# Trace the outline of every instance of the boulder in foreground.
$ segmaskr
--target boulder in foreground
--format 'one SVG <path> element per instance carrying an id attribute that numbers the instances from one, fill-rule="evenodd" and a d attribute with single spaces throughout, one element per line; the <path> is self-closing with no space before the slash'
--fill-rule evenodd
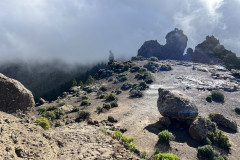
<path id="1" fill-rule="evenodd" d="M 14 113 L 18 110 L 20 110 L 24 112 L 31 108 L 32 107 L 36 106 L 35 105 L 34 99 L 32 93 L 27 89 L 19 82 L 18 81 L 7 77 L 0 73 L 0 111 L 6 112 L 9 113 Z"/>
<path id="2" fill-rule="evenodd" d="M 161 114 L 162 115 L 171 119 L 174 119 L 182 121 L 191 120 L 195 119 L 197 117 L 198 113 L 198 108 L 189 100 L 184 96 L 180 94 L 176 93 L 160 88 L 158 89 L 159 95 L 158 101 L 157 103 L 158 109 Z"/>

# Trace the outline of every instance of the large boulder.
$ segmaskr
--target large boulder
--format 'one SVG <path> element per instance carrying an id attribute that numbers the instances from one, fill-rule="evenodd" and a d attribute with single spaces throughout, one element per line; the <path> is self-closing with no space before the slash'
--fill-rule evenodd
<path id="1" fill-rule="evenodd" d="M 158 89 L 159 95 L 159 97 L 157 103 L 158 109 L 161 114 L 166 117 L 168 117 L 171 119 L 176 119 L 181 121 L 192 120 L 196 118 L 198 114 L 198 108 L 189 100 L 184 96 L 180 94 L 172 92 L 171 91 L 160 88 Z"/>
<path id="2" fill-rule="evenodd" d="M 160 60 L 167 59 L 182 60 L 183 58 L 184 51 L 187 45 L 188 38 L 187 37 L 183 32 L 183 31 L 176 28 L 172 31 L 167 34 L 165 38 L 166 38 L 166 43 L 165 45 L 161 45 L 156 41 L 158 40 L 152 40 L 144 42 L 144 43 L 138 51 L 138 56 L 142 56 L 143 57 L 148 58 L 153 56 L 158 58 Z"/>
<path id="3" fill-rule="evenodd" d="M 237 124 L 235 121 L 230 120 L 230 119 L 225 117 L 221 114 L 215 113 L 211 114 L 210 115 L 211 120 L 217 124 L 218 125 L 231 130 L 235 132 L 237 132 L 238 129 Z"/>
<path id="4" fill-rule="evenodd" d="M 32 107 L 36 106 L 35 105 L 34 99 L 32 93 L 27 89 L 19 82 L 13 79 L 7 77 L 0 73 L 0 111 L 6 112 L 9 113 L 14 113 L 18 110 L 20 110 L 24 112 L 26 111 Z"/>
<path id="5" fill-rule="evenodd" d="M 198 117 L 191 125 L 189 128 L 189 132 L 191 137 L 196 140 L 199 141 L 200 141 L 204 140 L 207 136 L 209 131 L 213 131 L 216 130 L 216 124 L 212 122 L 208 119 L 200 117 Z"/>

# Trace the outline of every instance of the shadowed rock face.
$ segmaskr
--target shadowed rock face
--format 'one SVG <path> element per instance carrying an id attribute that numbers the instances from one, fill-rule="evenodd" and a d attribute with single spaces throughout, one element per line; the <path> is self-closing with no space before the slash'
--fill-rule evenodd
<path id="1" fill-rule="evenodd" d="M 154 56 L 161 60 L 166 59 L 182 60 L 183 59 L 183 55 L 185 48 L 186 48 L 188 39 L 186 35 L 184 35 L 183 31 L 176 28 L 175 30 L 168 33 L 165 38 L 166 38 L 166 44 L 164 45 L 160 45 L 156 40 L 152 40 L 144 42 L 144 43 L 138 51 L 138 56 L 142 56 L 148 58 L 152 56 Z"/>
<path id="2" fill-rule="evenodd" d="M 19 82 L 13 79 L 7 77 L 0 73 L 0 110 L 9 113 L 14 113 L 18 110 L 26 111 L 30 108 L 35 106 L 35 104 L 32 93 L 27 89 Z"/>
<path id="3" fill-rule="evenodd" d="M 159 88 L 158 90 L 159 94 L 159 96 L 157 104 L 159 112 L 164 116 L 172 119 L 176 119 L 182 121 L 188 120 L 192 120 L 196 118 L 198 114 L 198 108 L 184 96 L 177 93 L 171 92 L 167 90 Z"/>

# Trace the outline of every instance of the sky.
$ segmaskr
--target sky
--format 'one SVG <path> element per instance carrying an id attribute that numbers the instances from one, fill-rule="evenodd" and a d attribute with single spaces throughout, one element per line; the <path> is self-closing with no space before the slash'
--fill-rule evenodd
<path id="1" fill-rule="evenodd" d="M 113 52 L 116 58 L 128 58 L 137 55 L 137 51 L 146 40 L 158 40 L 161 44 L 165 44 L 165 38 L 166 34 L 175 28 L 182 29 L 188 37 L 188 46 L 193 48 L 204 40 L 207 35 L 214 35 L 227 49 L 231 50 L 240 56 L 240 17 L 240 0 L 70 0 L 0 0 L 0 61 L 12 61 L 20 59 L 27 60 L 45 60 L 58 59 L 72 63 L 86 63 L 95 62 L 107 59 L 109 55 L 109 49 Z"/>

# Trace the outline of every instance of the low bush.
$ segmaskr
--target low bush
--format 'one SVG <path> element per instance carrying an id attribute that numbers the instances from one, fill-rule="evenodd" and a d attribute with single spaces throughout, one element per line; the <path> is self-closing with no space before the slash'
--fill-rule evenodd
<path id="1" fill-rule="evenodd" d="M 108 94 L 107 96 L 106 94 L 105 100 L 108 102 L 117 101 L 118 99 L 116 95 L 112 94 Z"/>
<path id="2" fill-rule="evenodd" d="M 230 149 L 231 145 L 229 140 L 227 136 L 222 133 L 222 131 L 218 130 L 214 131 L 216 132 L 210 132 L 208 133 L 208 137 L 212 143 L 223 149 L 228 151 Z"/>
<path id="3" fill-rule="evenodd" d="M 114 102 L 111 103 L 111 108 L 118 107 L 118 103 L 116 101 Z"/>
<path id="4" fill-rule="evenodd" d="M 160 60 L 156 57 L 150 57 L 150 59 L 149 57 L 150 61 L 158 61 Z"/>
<path id="5" fill-rule="evenodd" d="M 112 136 L 115 140 L 116 139 L 122 143 L 124 147 L 128 149 L 133 152 L 136 150 L 136 146 L 134 144 L 134 142 L 133 144 L 135 138 L 133 137 L 129 137 L 123 136 L 122 132 L 118 131 L 117 131 L 113 133 L 112 132 Z"/>
<path id="6" fill-rule="evenodd" d="M 93 91 L 91 87 L 87 86 L 83 88 L 83 91 L 87 91 L 85 92 L 90 93 Z"/>
<path id="7" fill-rule="evenodd" d="M 111 105 L 108 103 L 104 103 L 102 108 L 108 110 L 112 109 L 111 108 Z"/>
<path id="8" fill-rule="evenodd" d="M 81 109 L 78 107 L 73 107 L 72 111 L 70 112 L 77 112 Z"/>
<path id="9" fill-rule="evenodd" d="M 82 100 L 88 100 L 90 98 L 88 96 L 84 95 L 83 97 L 82 95 Z"/>
<path id="10" fill-rule="evenodd" d="M 206 101 L 210 103 L 212 102 L 212 96 L 210 94 L 208 97 L 207 95 Z"/>
<path id="11" fill-rule="evenodd" d="M 132 84 L 128 83 L 124 83 L 121 87 L 122 90 L 129 90 L 132 86 Z"/>
<path id="12" fill-rule="evenodd" d="M 130 97 L 133 98 L 139 98 L 143 97 L 143 93 L 139 90 L 132 90 L 130 93 Z"/>
<path id="13" fill-rule="evenodd" d="M 237 114 L 240 114 L 240 108 L 238 107 L 237 107 L 234 109 Z"/>
<path id="14" fill-rule="evenodd" d="M 99 114 L 103 111 L 103 107 L 101 106 L 99 106 L 96 108 L 96 112 Z"/>
<path id="15" fill-rule="evenodd" d="M 47 111 L 47 108 L 45 107 L 40 107 L 36 110 L 41 114 Z"/>
<path id="16" fill-rule="evenodd" d="M 60 101 L 58 105 L 59 106 L 61 107 L 62 106 L 66 105 L 66 102 Z"/>
<path id="17" fill-rule="evenodd" d="M 122 93 L 122 91 L 118 89 L 114 91 L 116 92 L 115 93 L 118 95 Z"/>
<path id="18" fill-rule="evenodd" d="M 101 86 L 99 90 L 104 92 L 107 91 L 107 87 L 103 86 L 102 87 Z"/>
<path id="19" fill-rule="evenodd" d="M 140 69 L 140 67 L 135 65 L 136 66 L 133 66 L 130 70 L 130 72 L 134 73 L 135 72 L 139 71 Z"/>
<path id="20" fill-rule="evenodd" d="M 119 142 L 121 140 L 123 135 L 122 132 L 118 131 L 117 131 L 113 133 L 112 132 L 112 136 L 113 138 L 118 140 Z"/>
<path id="21" fill-rule="evenodd" d="M 88 106 L 92 104 L 86 100 L 84 100 L 81 102 L 81 106 Z"/>
<path id="22" fill-rule="evenodd" d="M 144 90 L 148 88 L 148 86 L 146 82 L 141 82 L 138 84 L 138 88 L 141 90 Z"/>
<path id="23" fill-rule="evenodd" d="M 140 153 L 140 157 L 141 159 L 145 159 L 147 157 L 147 153 L 145 151 Z"/>
<path id="24" fill-rule="evenodd" d="M 48 119 L 44 117 L 39 117 L 41 118 L 38 118 L 33 122 L 39 125 L 45 130 L 49 129 L 50 127 L 50 125 Z"/>
<path id="25" fill-rule="evenodd" d="M 56 117 L 56 116 L 54 112 L 52 111 L 47 111 L 45 112 L 41 115 L 51 121 L 57 118 Z"/>
<path id="26" fill-rule="evenodd" d="M 66 113 L 62 110 L 59 109 L 54 111 L 56 119 L 59 119 Z"/>
<path id="27" fill-rule="evenodd" d="M 167 130 L 163 130 L 165 131 L 162 131 L 158 134 L 159 140 L 162 144 L 163 143 L 169 144 L 169 143 L 173 138 L 173 134 Z"/>
<path id="28" fill-rule="evenodd" d="M 199 158 L 203 158 L 212 160 L 214 156 L 214 150 L 212 146 L 210 145 L 204 145 L 206 146 L 198 147 L 198 156 Z"/>
<path id="29" fill-rule="evenodd" d="M 108 134 L 106 129 L 101 129 L 100 127 L 99 131 L 103 133 L 105 135 L 107 135 Z"/>
<path id="30" fill-rule="evenodd" d="M 160 153 L 158 154 L 157 154 L 153 157 L 157 160 L 179 160 L 179 157 L 178 156 L 173 154 L 174 153 Z"/>
<path id="31" fill-rule="evenodd" d="M 146 59 L 145 57 L 139 56 L 134 56 L 136 57 L 132 57 L 131 60 L 134 61 L 142 61 Z"/>
<path id="32" fill-rule="evenodd" d="M 116 77 L 119 82 L 123 82 L 127 80 L 126 74 L 122 73 L 120 74 Z"/>
<path id="33" fill-rule="evenodd" d="M 149 70 L 149 71 L 153 72 L 153 73 L 157 71 L 157 68 L 160 66 L 156 63 L 152 62 L 149 62 L 145 65 L 143 66 Z"/>
<path id="34" fill-rule="evenodd" d="M 216 102 L 223 103 L 224 101 L 224 94 L 222 92 L 218 91 L 213 91 L 211 92 L 212 100 Z"/>
<path id="35" fill-rule="evenodd" d="M 171 66 L 167 64 L 168 65 L 162 65 L 159 70 L 162 71 L 168 71 L 172 70 L 172 67 Z"/>
<path id="36" fill-rule="evenodd" d="M 86 111 L 81 111 L 78 113 L 78 117 L 74 120 L 77 122 L 80 122 L 86 120 L 88 120 L 90 117 L 90 112 Z"/>

